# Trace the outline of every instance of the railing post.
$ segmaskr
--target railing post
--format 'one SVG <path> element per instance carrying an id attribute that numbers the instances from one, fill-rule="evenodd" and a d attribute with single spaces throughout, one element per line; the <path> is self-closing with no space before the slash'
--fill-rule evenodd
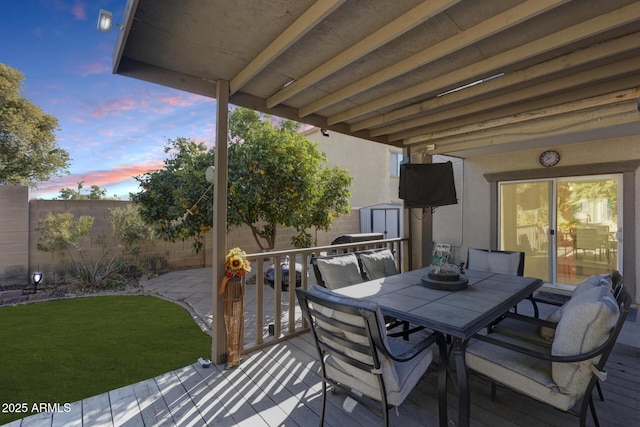
<path id="1" fill-rule="evenodd" d="M 309 327 L 302 317 L 301 312 L 296 313 L 297 299 L 295 294 L 296 282 L 296 261 L 300 260 L 302 264 L 302 275 L 301 286 L 307 290 L 310 283 L 315 283 L 315 277 L 310 275 L 309 268 L 310 255 L 314 253 L 339 251 L 352 251 L 359 249 L 382 248 L 386 247 L 392 250 L 396 255 L 399 268 L 403 272 L 402 265 L 403 261 L 406 257 L 402 253 L 406 248 L 407 238 L 397 238 L 368 242 L 361 242 L 301 249 L 274 251 L 267 253 L 250 254 L 246 257 L 256 265 L 256 280 L 255 300 L 245 299 L 247 303 L 245 308 L 250 314 L 254 309 L 255 317 L 254 323 L 256 336 L 253 341 L 246 341 L 244 347 L 243 354 L 271 345 L 294 336 L 305 331 Z M 272 262 L 274 266 L 273 307 L 273 327 L 268 331 L 274 335 L 266 340 L 264 336 L 265 314 L 270 315 L 272 311 L 270 305 L 265 311 L 265 294 L 264 289 L 266 268 L 264 264 Z M 287 261 L 289 266 L 288 312 L 285 316 L 285 320 L 288 324 L 284 331 L 282 327 L 283 316 L 282 295 L 282 278 L 281 261 Z M 301 319 L 300 326 L 296 327 L 297 313 Z M 255 307 L 248 306 L 255 303 Z M 252 320 L 251 316 L 245 317 Z M 310 282 L 309 277 L 314 279 Z"/>

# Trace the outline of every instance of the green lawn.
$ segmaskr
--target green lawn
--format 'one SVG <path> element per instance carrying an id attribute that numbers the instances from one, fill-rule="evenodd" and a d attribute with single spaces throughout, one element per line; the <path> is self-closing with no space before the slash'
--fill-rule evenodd
<path id="1" fill-rule="evenodd" d="M 26 404 L 30 411 L 34 403 L 58 403 L 62 405 L 156 376 L 194 362 L 200 357 L 210 357 L 210 337 L 200 330 L 187 311 L 175 304 L 150 296 L 99 296 L 0 308 L 0 425 L 32 413 L 15 414 L 10 404 Z"/>

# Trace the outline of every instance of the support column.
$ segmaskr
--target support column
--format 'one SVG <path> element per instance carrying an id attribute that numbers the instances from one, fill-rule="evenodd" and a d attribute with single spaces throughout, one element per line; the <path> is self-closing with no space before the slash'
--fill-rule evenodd
<path id="1" fill-rule="evenodd" d="M 408 221 L 405 221 L 409 228 L 410 244 L 410 269 L 417 269 L 425 267 L 431 264 L 432 256 L 433 239 L 432 220 L 433 215 L 430 208 L 422 209 L 413 208 L 415 209 L 404 209 L 408 214 Z M 432 163 L 432 156 L 421 153 L 413 153 L 409 144 L 405 149 L 405 153 L 412 163 Z"/>
<path id="2" fill-rule="evenodd" d="M 421 236 L 420 240 L 421 246 L 421 264 L 417 265 L 416 268 L 428 267 L 432 263 L 433 240 L 433 215 L 432 208 L 423 208 L 421 214 Z M 421 163 L 432 163 L 432 156 L 423 153 Z"/>
<path id="3" fill-rule="evenodd" d="M 224 258 L 227 252 L 226 241 L 227 198 L 228 162 L 228 148 L 227 143 L 228 123 L 229 81 L 218 80 L 216 90 L 216 130 L 215 153 L 214 193 L 213 212 L 213 237 L 212 284 L 213 290 L 212 295 L 212 362 L 221 363 L 220 357 L 226 353 L 226 335 L 224 321 L 224 307 L 222 295 L 219 295 L 219 287 L 224 275 Z"/>

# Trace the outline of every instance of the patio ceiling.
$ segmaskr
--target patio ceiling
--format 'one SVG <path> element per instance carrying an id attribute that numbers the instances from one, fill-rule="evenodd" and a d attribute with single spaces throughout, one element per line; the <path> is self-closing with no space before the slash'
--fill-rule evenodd
<path id="1" fill-rule="evenodd" d="M 637 110 L 640 81 L 640 1 L 620 0 L 427 0 L 271 0 L 128 0 L 113 60 L 114 73 L 214 98 L 217 80 L 230 81 L 230 103 L 397 147 L 409 144 L 428 153 L 464 156 L 640 134 L 640 116 Z"/>

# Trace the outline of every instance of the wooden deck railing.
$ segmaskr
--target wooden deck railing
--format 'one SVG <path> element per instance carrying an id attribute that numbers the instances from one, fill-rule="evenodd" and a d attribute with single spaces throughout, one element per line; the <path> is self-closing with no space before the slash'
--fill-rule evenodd
<path id="1" fill-rule="evenodd" d="M 408 271 L 408 238 L 395 238 L 389 239 L 298 249 L 249 254 L 247 257 L 254 267 L 255 275 L 249 276 L 252 284 L 247 284 L 247 278 L 243 276 L 243 285 L 245 289 L 245 327 L 243 354 L 269 346 L 298 335 L 306 330 L 294 291 L 296 280 L 295 267 L 290 269 L 288 281 L 291 285 L 291 293 L 283 289 L 281 268 L 275 268 L 273 290 L 265 282 L 265 273 L 270 266 L 285 263 L 292 266 L 298 263 L 301 267 L 301 287 L 307 288 L 316 281 L 310 261 L 312 256 L 321 256 L 338 252 L 352 252 L 369 249 L 388 247 L 394 254 L 399 271 Z"/>

